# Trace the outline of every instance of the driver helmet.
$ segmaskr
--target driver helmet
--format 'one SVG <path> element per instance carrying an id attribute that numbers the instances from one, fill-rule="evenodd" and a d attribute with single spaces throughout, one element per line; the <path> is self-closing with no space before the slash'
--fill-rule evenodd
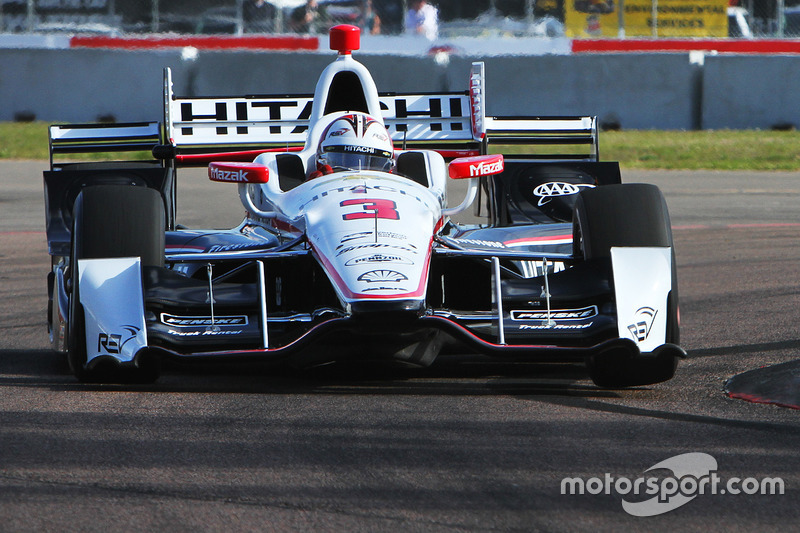
<path id="1" fill-rule="evenodd" d="M 336 118 L 325 128 L 318 146 L 317 157 L 317 168 L 329 167 L 335 170 L 358 170 L 369 169 L 389 172 L 394 168 L 393 149 L 392 140 L 383 124 L 374 118 L 364 113 L 349 113 Z"/>

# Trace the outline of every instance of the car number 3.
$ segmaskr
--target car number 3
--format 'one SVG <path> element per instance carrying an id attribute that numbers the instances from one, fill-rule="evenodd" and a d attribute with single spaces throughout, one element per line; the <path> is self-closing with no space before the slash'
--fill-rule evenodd
<path id="1" fill-rule="evenodd" d="M 395 202 L 390 200 L 382 199 L 351 199 L 340 202 L 340 207 L 357 206 L 361 206 L 361 210 L 354 212 L 343 214 L 343 220 L 353 220 L 369 218 L 369 219 L 376 218 L 394 220 L 399 220 L 400 216 Z"/>

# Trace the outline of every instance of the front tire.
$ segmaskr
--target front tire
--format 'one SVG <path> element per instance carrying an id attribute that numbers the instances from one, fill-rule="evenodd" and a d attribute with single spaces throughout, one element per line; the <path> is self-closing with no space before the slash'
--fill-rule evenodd
<path id="1" fill-rule="evenodd" d="M 113 382 L 153 382 L 158 376 L 158 364 L 151 358 L 124 365 L 109 359 L 96 359 L 87 364 L 87 358 L 84 309 L 80 302 L 80 291 L 77 261 L 83 259 L 129 257 L 140 257 L 142 267 L 151 266 L 164 267 L 164 244 L 165 210 L 161 195 L 155 190 L 142 187 L 114 185 L 89 186 L 79 194 L 74 204 L 71 260 L 69 318 L 67 341 L 69 365 L 74 375 L 82 382 L 106 383 Z"/>

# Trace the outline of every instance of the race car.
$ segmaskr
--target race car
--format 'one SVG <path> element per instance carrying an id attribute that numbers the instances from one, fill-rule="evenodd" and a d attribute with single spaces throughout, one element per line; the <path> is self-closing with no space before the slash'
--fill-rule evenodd
<path id="1" fill-rule="evenodd" d="M 338 56 L 321 74 L 313 95 L 183 98 L 173 95 L 171 70 L 165 68 L 165 109 L 163 122 L 50 126 L 50 170 L 44 172 L 48 245 L 53 267 L 48 277 L 48 326 L 54 350 L 66 353 L 73 374 L 84 382 L 151 382 L 158 378 L 162 361 L 266 361 L 305 367 L 334 362 L 376 359 L 421 366 L 431 365 L 439 354 L 469 354 L 502 360 L 584 364 L 596 385 L 617 388 L 670 380 L 685 352 L 679 347 L 678 298 L 675 255 L 667 206 L 657 186 L 621 183 L 619 163 L 599 161 L 597 120 L 592 117 L 487 117 L 484 64 L 474 62 L 467 91 L 437 94 L 379 93 L 369 71 L 351 55 L 360 45 L 358 28 L 344 25 L 331 29 L 330 42 Z M 176 223 L 178 168 L 207 165 L 209 179 L 235 185 L 246 213 L 239 227 L 226 230 L 185 228 Z M 79 163 L 58 160 L 64 153 L 151 150 L 152 160 Z M 453 218 L 473 206 L 485 215 L 478 224 L 457 223 Z M 450 198 L 455 179 L 468 184 L 465 198 Z"/>

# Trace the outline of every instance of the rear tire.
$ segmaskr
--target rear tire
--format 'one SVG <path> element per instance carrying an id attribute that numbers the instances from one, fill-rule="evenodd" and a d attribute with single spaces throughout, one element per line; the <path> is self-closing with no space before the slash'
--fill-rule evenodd
<path id="1" fill-rule="evenodd" d="M 147 358 L 130 365 L 121 365 L 111 360 L 94 360 L 87 366 L 87 357 L 83 307 L 79 303 L 80 289 L 76 262 L 81 259 L 131 257 L 140 257 L 142 266 L 164 267 L 164 246 L 165 210 L 161 195 L 155 190 L 142 187 L 112 185 L 87 187 L 78 196 L 73 207 L 73 228 L 72 237 L 68 339 L 68 361 L 73 374 L 82 382 L 108 383 L 153 382 L 158 376 L 158 364 L 153 358 Z"/>
<path id="2" fill-rule="evenodd" d="M 575 204 L 573 218 L 573 256 L 586 260 L 610 258 L 611 247 L 669 247 L 672 252 L 672 288 L 668 298 L 668 307 L 666 343 L 678 345 L 680 339 L 679 326 L 679 304 L 676 262 L 670 221 L 666 202 L 659 188 L 650 184 L 617 184 L 582 190 Z M 592 358 L 588 365 L 591 378 L 597 385 L 607 387 L 622 387 L 658 383 L 672 378 L 679 359 L 669 351 L 656 357 L 633 360 L 620 355 L 612 356 L 608 354 Z"/>

